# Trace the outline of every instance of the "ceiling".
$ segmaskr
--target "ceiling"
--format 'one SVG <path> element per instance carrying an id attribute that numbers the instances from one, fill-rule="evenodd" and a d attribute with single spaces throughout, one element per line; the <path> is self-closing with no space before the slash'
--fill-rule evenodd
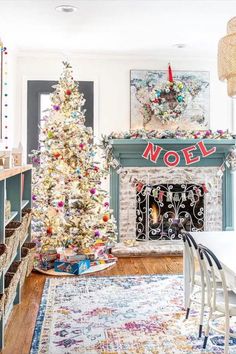
<path id="1" fill-rule="evenodd" d="M 226 34 L 226 25 L 228 20 L 236 15 L 236 1 L 232 0 L 171 0 L 60 0 L 0 0 L 0 36 L 6 45 L 13 47 L 20 51 L 29 51 L 75 53 L 134 55 L 161 55 L 167 53 L 181 52 L 182 55 L 215 56 L 217 51 L 217 45 L 219 38 Z M 75 13 L 62 13 L 55 11 L 55 7 L 62 4 L 76 5 L 78 9 Z M 185 43 L 187 48 L 179 49 L 173 46 L 178 43 Z"/>

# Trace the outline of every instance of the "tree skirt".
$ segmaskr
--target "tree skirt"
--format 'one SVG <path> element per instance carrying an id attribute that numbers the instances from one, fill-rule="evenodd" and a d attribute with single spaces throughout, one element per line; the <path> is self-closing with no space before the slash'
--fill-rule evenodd
<path id="1" fill-rule="evenodd" d="M 83 275 L 92 273 L 104 270 L 111 267 L 112 266 L 116 264 L 116 262 L 112 262 L 112 263 L 105 264 L 101 264 L 94 266 L 91 267 L 85 271 L 81 275 L 81 276 Z M 47 270 L 43 270 L 39 268 L 35 268 L 35 270 L 39 272 L 47 275 L 56 276 L 75 276 L 74 274 L 70 274 L 65 272 L 57 272 L 53 269 Z"/>
<path id="2" fill-rule="evenodd" d="M 43 294 L 35 329 L 30 354 L 106 354 L 135 354 L 193 354 L 202 353 L 201 347 L 204 339 L 198 339 L 198 326 L 199 312 L 193 309 L 188 320 L 184 321 L 185 313 L 183 306 L 183 276 L 169 276 L 145 276 L 58 278 L 51 278 L 46 280 Z M 211 333 L 205 353 L 223 354 L 222 336 Z M 230 353 L 236 353 L 236 346 L 232 345 Z"/>

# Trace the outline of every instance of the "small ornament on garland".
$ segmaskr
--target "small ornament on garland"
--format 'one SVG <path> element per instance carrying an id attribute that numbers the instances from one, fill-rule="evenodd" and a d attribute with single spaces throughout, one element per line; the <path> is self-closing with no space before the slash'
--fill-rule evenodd
<path id="1" fill-rule="evenodd" d="M 138 182 L 136 185 L 137 192 L 141 193 L 140 192 L 142 191 L 144 184 L 142 182 Z"/>
<path id="2" fill-rule="evenodd" d="M 164 193 L 164 191 L 159 191 L 158 201 L 159 200 L 161 203 L 163 201 Z"/>
<path id="3" fill-rule="evenodd" d="M 206 183 L 202 184 L 202 188 L 204 193 L 208 193 L 208 190 L 206 184 L 204 184 Z"/>
<path id="4" fill-rule="evenodd" d="M 148 109 L 152 111 L 152 114 L 158 118 L 163 124 L 170 121 L 176 121 L 186 109 L 190 94 L 186 86 L 183 82 L 179 81 L 173 79 L 173 75 L 172 70 L 170 64 L 168 64 L 168 78 L 167 82 L 154 86 L 151 92 L 150 97 L 150 101 L 148 105 Z"/>

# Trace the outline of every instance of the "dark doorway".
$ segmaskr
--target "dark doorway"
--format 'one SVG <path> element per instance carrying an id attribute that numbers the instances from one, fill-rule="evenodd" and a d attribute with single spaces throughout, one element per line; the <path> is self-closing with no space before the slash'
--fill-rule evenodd
<path id="1" fill-rule="evenodd" d="M 39 131 L 40 127 L 41 109 L 42 96 L 46 97 L 55 90 L 51 87 L 57 83 L 57 81 L 33 80 L 29 80 L 27 83 L 27 155 L 29 155 L 32 150 L 38 150 Z M 79 81 L 79 90 L 83 93 L 86 100 L 84 107 L 86 111 L 85 115 L 86 117 L 85 125 L 94 128 L 94 83 L 91 81 Z M 28 156 L 27 161 L 30 162 L 30 158 Z"/>

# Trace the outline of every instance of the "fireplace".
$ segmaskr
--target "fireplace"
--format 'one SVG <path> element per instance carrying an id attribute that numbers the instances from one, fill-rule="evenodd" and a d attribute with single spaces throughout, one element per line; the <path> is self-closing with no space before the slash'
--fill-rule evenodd
<path id="1" fill-rule="evenodd" d="M 152 143 L 163 148 L 156 164 L 142 157 L 142 155 L 148 142 L 142 139 L 115 139 L 111 142 L 113 155 L 120 163 L 125 174 L 119 174 L 115 169 L 111 168 L 110 180 L 111 206 L 114 211 L 114 215 L 118 223 L 119 237 L 118 241 L 122 242 L 127 240 L 142 241 L 137 244 L 170 242 L 171 243 L 180 242 L 180 229 L 188 231 L 233 230 L 233 177 L 230 169 L 226 168 L 223 172 L 223 177 L 218 173 L 220 167 L 231 148 L 235 146 L 235 139 L 217 140 L 205 139 L 204 144 L 208 150 L 215 146 L 217 152 L 191 165 L 186 166 L 186 162 L 181 155 L 178 167 L 167 167 L 163 161 L 165 151 L 177 151 L 195 143 L 199 140 L 185 139 L 151 139 Z M 193 151 L 193 157 L 197 156 L 197 152 Z"/>
<path id="2" fill-rule="evenodd" d="M 204 231 L 204 189 L 202 185 L 190 184 L 172 184 L 144 185 L 140 182 L 136 184 L 136 241 L 161 240 L 179 240 L 181 237 L 181 231 Z"/>

